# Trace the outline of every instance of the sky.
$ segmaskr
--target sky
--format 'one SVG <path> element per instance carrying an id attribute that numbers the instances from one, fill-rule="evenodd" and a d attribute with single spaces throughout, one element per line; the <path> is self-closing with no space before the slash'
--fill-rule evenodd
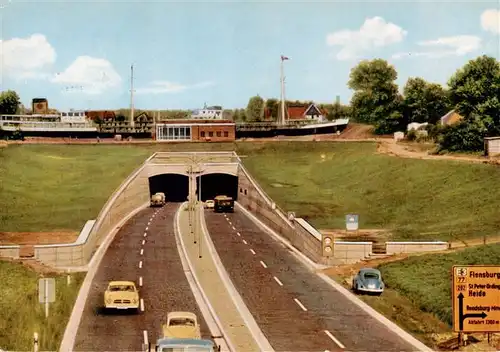
<path id="1" fill-rule="evenodd" d="M 257 94 L 265 98 L 280 98 L 280 55 L 288 57 L 284 64 L 287 100 L 312 100 L 319 103 L 334 102 L 338 95 L 342 103 L 348 103 L 353 92 L 347 87 L 350 71 L 362 59 L 384 58 L 397 69 L 400 90 L 409 77 L 418 77 L 445 85 L 451 75 L 468 61 L 484 54 L 500 59 L 500 4 L 496 1 L 368 1 L 260 1 L 183 1 L 171 2 L 163 1 L 91 0 L 42 1 L 0 0 L 1 23 L 0 64 L 0 90 L 12 89 L 18 92 L 24 105 L 30 106 L 33 97 L 47 97 L 50 106 L 60 110 L 75 109 L 116 109 L 130 107 L 131 64 L 134 65 L 134 106 L 139 109 L 200 109 L 205 103 L 230 109 L 246 107 L 249 98 Z"/>

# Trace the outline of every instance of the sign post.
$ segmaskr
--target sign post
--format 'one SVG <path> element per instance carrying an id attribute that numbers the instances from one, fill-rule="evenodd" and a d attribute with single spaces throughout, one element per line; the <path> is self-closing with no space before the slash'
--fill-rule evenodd
<path id="1" fill-rule="evenodd" d="M 469 266 L 453 266 L 452 271 L 452 279 L 453 325 L 454 331 L 461 335 L 464 333 L 489 333 L 500 332 L 500 266 L 488 265 L 483 266 L 479 265 L 473 265 Z"/>
<path id="2" fill-rule="evenodd" d="M 49 307 L 49 303 L 55 302 L 55 292 L 56 288 L 55 283 L 55 278 L 40 278 L 39 281 L 39 302 L 45 304 L 45 314 L 46 318 L 48 317 Z"/>
<path id="3" fill-rule="evenodd" d="M 349 231 L 357 231 L 359 228 L 359 215 L 355 214 L 350 214 L 346 215 L 346 230 Z"/>

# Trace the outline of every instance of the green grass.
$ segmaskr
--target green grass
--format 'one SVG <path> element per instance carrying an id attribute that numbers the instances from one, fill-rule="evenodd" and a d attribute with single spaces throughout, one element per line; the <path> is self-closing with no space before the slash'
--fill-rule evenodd
<path id="1" fill-rule="evenodd" d="M 60 229 L 80 230 L 86 220 L 95 218 L 108 197 L 124 178 L 148 156 L 155 151 L 235 151 L 244 156 L 244 163 L 270 196 L 283 208 L 307 219 L 320 228 L 343 228 L 345 213 L 360 213 L 360 226 L 364 228 L 384 228 L 393 230 L 393 239 L 445 240 L 497 234 L 500 223 L 497 213 L 500 190 L 496 183 L 500 176 L 500 168 L 491 165 L 473 164 L 453 161 L 404 159 L 375 153 L 375 143 L 281 142 L 240 142 L 235 143 L 190 143 L 106 146 L 64 145 L 18 145 L 0 149 L 0 179 L 2 190 L 0 194 L 0 231 L 42 231 Z"/>
<path id="2" fill-rule="evenodd" d="M 60 229 L 80 231 L 86 220 L 95 218 L 106 201 L 117 186 L 148 156 L 148 150 L 129 146 L 122 146 L 42 145 L 13 145 L 0 149 L 0 179 L 2 190 L 0 194 L 0 231 L 47 231 Z"/>
<path id="3" fill-rule="evenodd" d="M 56 301 L 49 306 L 49 318 L 45 318 L 44 305 L 38 302 L 38 279 L 42 276 L 18 263 L 0 261 L 0 318 L 0 348 L 8 350 L 26 351 L 32 350 L 34 332 L 39 333 L 39 343 L 40 351 L 54 350 L 58 349 L 81 284 L 85 276 L 85 273 L 76 273 L 71 275 L 71 283 L 68 287 L 65 275 L 60 276 L 56 274 L 46 275 L 46 277 L 56 277 Z"/>
<path id="4" fill-rule="evenodd" d="M 242 146 L 242 150 L 248 149 L 249 157 L 243 159 L 246 166 L 270 196 L 283 208 L 309 220 L 318 228 L 345 228 L 345 214 L 356 213 L 360 215 L 360 228 L 384 228 L 393 230 L 395 239 L 432 240 L 445 240 L 497 234 L 500 227 L 500 218 L 498 214 L 500 168 L 491 165 L 475 164 L 453 161 L 408 159 L 376 154 L 374 143 L 320 143 L 316 142 L 261 144 L 250 147 Z"/>
<path id="5" fill-rule="evenodd" d="M 435 314 L 441 320 L 451 326 L 452 322 L 451 273 L 452 265 L 498 265 L 500 261 L 500 244 L 494 244 L 460 250 L 456 252 L 443 254 L 433 254 L 411 257 L 401 261 L 384 264 L 379 267 L 388 288 L 396 290 L 403 296 L 408 298 L 414 305 L 424 312 Z"/>

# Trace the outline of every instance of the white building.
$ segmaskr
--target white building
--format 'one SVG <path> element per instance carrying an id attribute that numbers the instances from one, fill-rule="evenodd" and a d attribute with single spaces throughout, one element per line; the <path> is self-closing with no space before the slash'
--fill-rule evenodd
<path id="1" fill-rule="evenodd" d="M 222 120 L 223 118 L 223 110 L 222 108 L 208 107 L 207 108 L 206 103 L 203 109 L 192 110 L 191 113 L 191 118 L 194 119 L 205 119 L 209 120 L 211 119 Z"/>

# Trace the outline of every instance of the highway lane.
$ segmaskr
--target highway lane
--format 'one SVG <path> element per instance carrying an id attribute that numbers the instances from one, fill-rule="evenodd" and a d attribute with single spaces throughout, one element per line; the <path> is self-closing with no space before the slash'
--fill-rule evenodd
<path id="1" fill-rule="evenodd" d="M 140 351 L 147 335 L 147 342 L 154 343 L 161 333 L 161 324 L 165 323 L 167 313 L 174 310 L 187 310 L 196 313 L 200 322 L 203 337 L 209 338 L 210 336 L 206 323 L 201 315 L 182 268 L 175 241 L 173 222 L 175 212 L 179 204 L 171 203 L 162 208 L 150 208 L 143 210 L 127 222 L 119 231 L 102 259 L 92 284 L 82 316 L 74 346 L 74 351 Z M 127 313 L 113 314 L 105 314 L 99 309 L 103 304 L 103 294 L 109 281 L 114 280 L 134 280 L 138 286 L 143 303 L 144 310 L 137 315 Z"/>
<path id="2" fill-rule="evenodd" d="M 328 351 L 342 350 L 342 345 L 335 341 L 335 337 L 330 332 L 326 332 L 322 320 L 306 309 L 293 291 L 289 290 L 269 274 L 269 268 L 265 262 L 261 262 L 257 254 L 248 244 L 247 239 L 249 226 L 239 227 L 241 237 L 223 215 L 207 211 L 205 215 L 208 229 L 221 260 L 236 287 L 263 333 L 276 351 Z M 233 218 L 233 214 L 227 216 Z"/>
<path id="3" fill-rule="evenodd" d="M 265 233 L 251 220 L 244 214 L 235 209 L 235 213 L 217 214 L 210 211 L 206 212 L 207 225 L 218 252 L 232 279 L 264 332 L 276 350 L 306 350 L 317 349 L 326 336 L 335 343 L 322 349 L 332 349 L 341 346 L 350 351 L 413 351 L 414 348 L 317 276 L 312 274 L 284 245 Z M 294 317 L 298 311 L 301 315 L 299 319 L 310 319 L 315 325 L 305 332 L 298 331 L 291 341 L 298 344 L 281 348 L 284 342 L 273 332 L 282 329 L 292 329 L 299 320 Z M 282 304 L 276 305 L 276 299 L 285 299 L 295 305 L 288 316 L 285 312 L 279 312 Z M 269 317 L 260 313 L 257 302 L 269 309 L 268 315 L 277 310 L 279 315 Z M 310 347 L 304 347 L 303 343 L 309 339 Z M 253 280 L 257 276 L 257 282 L 243 282 Z M 267 299 L 269 303 L 261 303 Z M 277 288 L 281 293 L 276 293 Z"/>

